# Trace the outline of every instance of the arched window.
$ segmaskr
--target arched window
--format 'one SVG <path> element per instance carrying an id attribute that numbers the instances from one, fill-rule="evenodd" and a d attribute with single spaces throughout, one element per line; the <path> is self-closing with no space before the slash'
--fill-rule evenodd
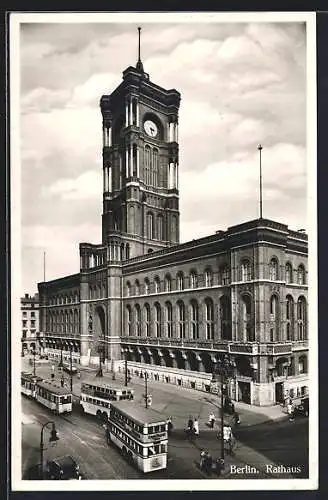
<path id="1" fill-rule="evenodd" d="M 157 218 L 157 239 L 161 241 L 164 240 L 164 230 L 163 217 L 162 215 L 158 215 Z"/>
<path id="2" fill-rule="evenodd" d="M 130 336 L 132 335 L 132 316 L 131 307 L 128 305 L 126 308 L 126 317 L 127 331 L 127 335 Z"/>
<path id="3" fill-rule="evenodd" d="M 156 187 L 160 186 L 158 181 L 159 179 L 158 164 L 158 150 L 154 148 L 153 150 L 153 154 L 152 177 L 152 185 Z"/>
<path id="4" fill-rule="evenodd" d="M 153 239 L 154 235 L 154 233 L 153 229 L 154 223 L 153 218 L 154 220 L 153 214 L 150 212 L 148 212 L 146 216 L 146 237 L 149 239 Z"/>
<path id="5" fill-rule="evenodd" d="M 171 292 L 171 277 L 168 273 L 165 277 L 164 281 L 165 291 L 166 292 Z"/>
<path id="6" fill-rule="evenodd" d="M 243 295 L 242 298 L 242 325 L 243 337 L 244 341 L 250 342 L 254 342 L 255 340 L 255 335 L 253 325 L 252 323 L 251 298 L 249 295 Z"/>
<path id="7" fill-rule="evenodd" d="M 131 284 L 128 280 L 126 284 L 126 295 L 127 297 L 131 296 Z"/>
<path id="8" fill-rule="evenodd" d="M 182 272 L 179 272 L 177 275 L 176 279 L 177 283 L 177 290 L 184 290 L 184 277 Z"/>
<path id="9" fill-rule="evenodd" d="M 222 285 L 226 285 L 230 284 L 230 270 L 228 265 L 224 265 L 220 267 L 219 272 L 219 284 Z"/>
<path id="10" fill-rule="evenodd" d="M 206 339 L 211 340 L 215 339 L 214 338 L 214 308 L 212 299 L 209 298 L 205 299 L 205 317 L 206 335 Z"/>
<path id="11" fill-rule="evenodd" d="M 211 268 L 207 268 L 205 271 L 205 286 L 208 287 L 212 287 L 213 285 L 213 274 Z"/>
<path id="12" fill-rule="evenodd" d="M 155 303 L 154 307 L 155 311 L 155 319 L 154 323 L 155 329 L 155 337 L 161 337 L 161 308 L 159 303 Z"/>
<path id="13" fill-rule="evenodd" d="M 169 338 L 171 338 L 173 335 L 173 328 L 172 330 L 173 325 L 173 321 L 172 306 L 170 302 L 166 302 L 165 305 L 165 336 Z"/>
<path id="14" fill-rule="evenodd" d="M 298 298 L 297 305 L 297 340 L 304 341 L 307 337 L 307 311 L 306 302 L 305 298 L 302 296 Z"/>
<path id="15" fill-rule="evenodd" d="M 195 270 L 192 270 L 190 273 L 189 280 L 189 284 L 190 288 L 197 288 L 198 282 L 197 274 Z"/>
<path id="16" fill-rule="evenodd" d="M 135 283 L 135 294 L 136 296 L 140 295 L 140 284 L 139 280 L 136 280 Z"/>
<path id="17" fill-rule="evenodd" d="M 297 273 L 297 283 L 300 285 L 304 285 L 306 284 L 305 273 L 305 269 L 303 264 L 301 264 L 298 266 Z"/>
<path id="18" fill-rule="evenodd" d="M 225 295 L 220 298 L 220 320 L 221 334 L 221 338 L 225 340 L 232 340 L 231 316 L 231 302 L 230 297 L 229 297 Z"/>
<path id="19" fill-rule="evenodd" d="M 278 262 L 276 258 L 272 258 L 269 265 L 269 279 L 273 281 L 279 280 L 278 279 Z"/>
<path id="20" fill-rule="evenodd" d="M 277 340 L 279 340 L 279 312 L 278 308 L 279 304 L 278 302 L 278 298 L 276 295 L 272 295 L 270 301 L 270 341 L 273 342 Z"/>
<path id="21" fill-rule="evenodd" d="M 144 283 L 144 291 L 145 295 L 148 295 L 150 290 L 150 284 L 148 278 L 145 278 Z"/>
<path id="22" fill-rule="evenodd" d="M 293 274 L 292 267 L 290 263 L 286 263 L 285 270 L 285 280 L 287 284 L 292 283 Z"/>
<path id="23" fill-rule="evenodd" d="M 139 304 L 136 304 L 135 307 L 135 336 L 141 336 L 141 312 Z"/>
<path id="24" fill-rule="evenodd" d="M 130 247 L 128 243 L 126 245 L 126 260 L 129 260 L 130 256 Z"/>
<path id="25" fill-rule="evenodd" d="M 199 337 L 199 314 L 198 303 L 194 300 L 192 300 L 190 306 L 190 310 L 191 330 L 191 335 L 192 339 L 198 339 Z"/>
<path id="26" fill-rule="evenodd" d="M 144 307 L 144 311 L 145 327 L 145 333 L 146 337 L 149 337 L 151 335 L 150 328 L 151 323 L 150 314 L 150 307 L 148 303 L 146 303 Z"/>
<path id="27" fill-rule="evenodd" d="M 185 338 L 185 306 L 183 302 L 182 301 L 178 301 L 177 306 L 177 312 L 178 326 L 179 338 Z"/>
<path id="28" fill-rule="evenodd" d="M 251 265 L 249 260 L 245 259 L 241 262 L 241 281 L 250 281 L 252 278 Z"/>
<path id="29" fill-rule="evenodd" d="M 145 146 L 145 175 L 144 179 L 146 184 L 150 185 L 151 184 L 150 175 L 150 170 L 151 166 L 150 162 L 151 156 L 151 150 L 149 146 Z"/>
<path id="30" fill-rule="evenodd" d="M 286 298 L 286 340 L 289 341 L 294 340 L 294 301 L 292 296 L 288 295 Z"/>
<path id="31" fill-rule="evenodd" d="M 158 276 L 156 276 L 154 280 L 154 283 L 155 293 L 159 293 L 160 291 L 160 280 Z"/>

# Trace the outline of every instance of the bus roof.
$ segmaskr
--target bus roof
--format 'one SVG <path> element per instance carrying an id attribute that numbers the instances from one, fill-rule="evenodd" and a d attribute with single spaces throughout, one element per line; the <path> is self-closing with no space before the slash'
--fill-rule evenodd
<path id="1" fill-rule="evenodd" d="M 55 394 L 60 395 L 70 395 L 71 391 L 64 388 L 52 381 L 48 380 L 44 380 L 37 383 L 38 386 L 43 388 Z"/>
<path id="2" fill-rule="evenodd" d="M 120 401 L 111 403 L 111 408 L 115 408 L 126 416 L 131 418 L 137 422 L 142 425 L 147 424 L 151 425 L 160 424 L 166 423 L 166 418 L 162 414 L 155 410 L 151 408 L 146 408 L 142 406 L 137 405 L 129 401 Z"/>
<path id="3" fill-rule="evenodd" d="M 43 380 L 43 378 L 37 375 L 33 375 L 32 373 L 26 372 L 21 372 L 21 378 L 23 378 L 27 380 L 32 380 L 39 381 Z"/>
<path id="4" fill-rule="evenodd" d="M 87 384 L 105 388 L 112 390 L 127 390 L 133 393 L 135 391 L 131 388 L 126 386 L 118 381 L 107 380 L 91 379 L 87 379 L 82 381 L 82 384 Z"/>

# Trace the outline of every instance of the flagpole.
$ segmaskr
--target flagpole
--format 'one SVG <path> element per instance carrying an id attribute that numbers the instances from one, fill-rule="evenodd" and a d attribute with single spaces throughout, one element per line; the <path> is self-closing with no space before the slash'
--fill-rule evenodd
<path id="1" fill-rule="evenodd" d="M 260 219 L 264 218 L 263 217 L 263 209 L 262 190 L 262 169 L 261 154 L 263 147 L 260 143 L 257 148 L 259 150 L 260 156 L 259 167 L 260 165 L 260 173 L 259 177 L 260 185 Z"/>

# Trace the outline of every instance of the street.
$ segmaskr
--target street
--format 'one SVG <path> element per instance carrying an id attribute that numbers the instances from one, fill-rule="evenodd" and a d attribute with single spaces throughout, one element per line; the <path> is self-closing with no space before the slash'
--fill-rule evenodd
<path id="1" fill-rule="evenodd" d="M 152 408 L 165 417 L 172 416 L 174 428 L 169 440 L 167 469 L 153 472 L 145 476 L 127 463 L 115 448 L 109 448 L 104 437 L 104 430 L 94 417 L 80 414 L 78 404 L 74 405 L 73 413 L 66 416 L 54 416 L 51 412 L 34 401 L 22 397 L 23 425 L 22 463 L 23 473 L 30 466 L 39 462 L 40 426 L 48 420 L 55 421 L 60 439 L 55 445 L 49 445 L 45 453 L 45 460 L 68 454 L 72 455 L 80 464 L 81 470 L 87 479 L 132 479 L 151 478 L 162 479 L 169 478 L 173 479 L 206 478 L 205 474 L 199 470 L 199 455 L 202 448 L 207 449 L 214 459 L 220 457 L 220 443 L 217 439 L 219 417 L 218 398 L 214 395 L 148 380 L 148 392 L 153 396 Z M 300 418 L 291 423 L 284 414 L 281 419 L 275 421 L 251 408 L 238 409 L 241 419 L 241 425 L 234 431 L 237 441 L 235 456 L 225 456 L 226 466 L 223 475 L 227 478 L 274 478 L 307 477 L 308 419 Z M 189 417 L 199 418 L 200 436 L 193 442 L 189 442 L 184 431 Z M 129 384 L 135 391 L 135 401 L 139 404 L 143 404 L 144 380 L 134 376 Z M 77 403 L 82 379 L 95 377 L 95 371 L 81 370 L 81 380 L 73 376 L 73 392 Z M 45 363 L 36 367 L 36 373 L 50 379 L 51 363 Z M 301 471 L 294 474 L 274 470 L 277 465 L 299 466 Z M 216 429 L 209 429 L 207 425 L 208 415 L 213 411 L 217 416 Z M 27 359 L 23 358 L 23 370 L 32 371 Z M 235 467 L 243 468 L 242 473 L 237 476 L 232 473 Z M 116 374 L 116 380 L 124 383 L 124 374 Z M 55 379 L 60 380 L 61 372 L 55 367 Z M 109 384 L 112 378 L 110 373 L 103 377 Z M 64 374 L 66 382 L 69 386 L 69 375 Z M 250 470 L 245 466 L 254 466 L 256 471 Z"/>

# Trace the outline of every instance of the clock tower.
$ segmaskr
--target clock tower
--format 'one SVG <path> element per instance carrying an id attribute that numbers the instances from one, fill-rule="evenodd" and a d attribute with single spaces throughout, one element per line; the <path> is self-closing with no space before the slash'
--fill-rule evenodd
<path id="1" fill-rule="evenodd" d="M 123 73 L 123 82 L 109 95 L 102 95 L 100 105 L 103 121 L 103 197 L 102 236 L 103 244 L 110 247 L 120 248 L 119 260 L 123 260 L 155 251 L 179 243 L 179 205 L 178 172 L 179 157 L 178 144 L 178 114 L 180 102 L 180 93 L 174 89 L 167 90 L 151 82 L 148 75 L 144 70 L 140 57 L 140 27 L 139 32 L 139 55 L 136 67 L 129 66 Z"/>

